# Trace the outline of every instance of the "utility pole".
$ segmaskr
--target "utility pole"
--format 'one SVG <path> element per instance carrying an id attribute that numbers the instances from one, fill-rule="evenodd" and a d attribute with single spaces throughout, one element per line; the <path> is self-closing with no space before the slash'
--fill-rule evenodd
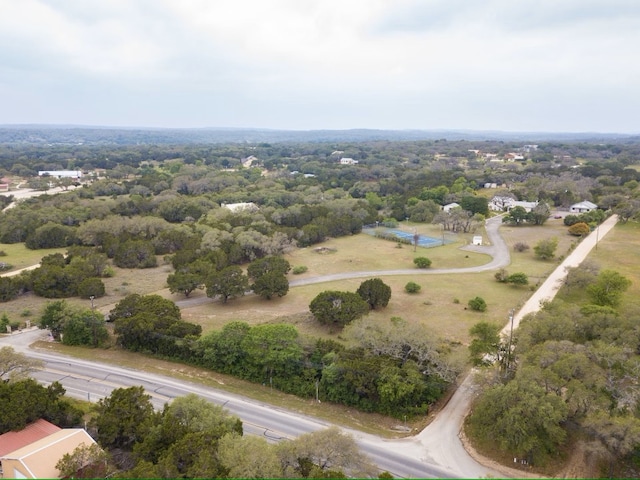
<path id="1" fill-rule="evenodd" d="M 514 309 L 509 310 L 510 328 L 510 333 L 508 345 L 507 358 L 506 371 L 508 372 L 510 367 L 511 359 L 511 355 L 513 331 L 514 313 Z"/>
<path id="2" fill-rule="evenodd" d="M 97 345 L 97 328 L 95 314 L 94 304 L 94 300 L 95 296 L 91 295 L 89 298 L 91 302 L 92 320 L 93 342 L 94 347 L 98 346 Z"/>

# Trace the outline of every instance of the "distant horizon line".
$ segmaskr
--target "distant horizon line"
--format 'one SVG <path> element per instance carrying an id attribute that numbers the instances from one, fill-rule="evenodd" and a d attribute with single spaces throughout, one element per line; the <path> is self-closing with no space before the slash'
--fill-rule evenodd
<path id="1" fill-rule="evenodd" d="M 458 128 L 387 128 L 361 127 L 339 128 L 308 128 L 304 129 L 261 127 L 203 126 L 178 127 L 129 125 L 125 126 L 120 125 L 79 124 L 67 123 L 0 123 L 0 128 L 50 128 L 63 129 L 67 128 L 88 129 L 104 129 L 143 130 L 178 130 L 182 131 L 195 130 L 242 131 L 299 132 L 344 132 L 361 131 L 384 132 L 446 132 L 503 134 L 514 135 L 520 134 L 531 135 L 587 135 L 628 136 L 639 136 L 640 132 L 603 131 L 593 130 L 512 130 L 488 129 Z"/>

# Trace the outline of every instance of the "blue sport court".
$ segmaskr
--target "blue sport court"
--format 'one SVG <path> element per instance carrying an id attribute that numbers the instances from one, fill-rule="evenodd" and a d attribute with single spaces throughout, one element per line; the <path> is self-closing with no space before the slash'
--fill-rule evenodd
<path id="1" fill-rule="evenodd" d="M 362 232 L 374 236 L 379 236 L 385 239 L 391 239 L 394 237 L 405 242 L 409 242 L 413 245 L 414 233 L 412 232 L 408 232 L 397 229 L 387 228 L 363 228 Z M 418 242 L 418 246 L 429 248 L 443 245 L 443 238 L 437 238 L 426 236 L 421 234 Z M 444 244 L 452 243 L 454 241 L 444 238 Z"/>

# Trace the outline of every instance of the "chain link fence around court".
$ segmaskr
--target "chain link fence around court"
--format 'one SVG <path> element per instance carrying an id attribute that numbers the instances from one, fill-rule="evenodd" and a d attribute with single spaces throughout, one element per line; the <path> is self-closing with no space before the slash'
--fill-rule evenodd
<path id="1" fill-rule="evenodd" d="M 417 246 L 429 248 L 446 245 L 456 241 L 446 237 L 444 233 L 438 238 L 412 232 L 404 231 L 398 228 L 388 227 L 381 223 L 380 224 L 364 225 L 362 231 L 364 233 L 382 239 L 409 245 L 414 245 L 416 234 L 418 238 Z"/>

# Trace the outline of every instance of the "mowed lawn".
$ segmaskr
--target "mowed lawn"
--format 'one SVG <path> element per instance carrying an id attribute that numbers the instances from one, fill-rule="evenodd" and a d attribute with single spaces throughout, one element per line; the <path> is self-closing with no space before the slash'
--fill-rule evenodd
<path id="1" fill-rule="evenodd" d="M 0 256 L 0 262 L 4 262 L 12 265 L 12 268 L 6 272 L 10 272 L 34 265 L 39 263 L 42 258 L 50 254 L 59 253 L 65 254 L 66 250 L 65 248 L 46 249 L 38 250 L 33 250 L 26 248 L 24 243 L 15 243 L 13 244 L 0 244 L 0 252 L 4 252 L 4 255 Z"/>

